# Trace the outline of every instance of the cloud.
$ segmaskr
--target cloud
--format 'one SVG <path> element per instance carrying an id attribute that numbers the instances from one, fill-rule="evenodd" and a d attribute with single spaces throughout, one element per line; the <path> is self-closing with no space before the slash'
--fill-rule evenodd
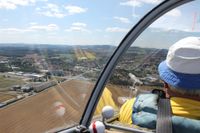
<path id="1" fill-rule="evenodd" d="M 87 10 L 88 9 L 84 8 L 78 6 L 68 5 L 69 6 L 65 6 L 65 8 L 68 12 L 69 15 L 72 15 L 86 12 Z"/>
<path id="2" fill-rule="evenodd" d="M 76 23 L 72 23 L 72 26 L 82 27 L 86 27 L 87 25 L 87 24 L 79 22 L 74 22 Z"/>
<path id="3" fill-rule="evenodd" d="M 153 26 L 155 27 L 153 27 L 147 28 L 151 30 L 151 32 L 169 32 L 173 33 L 182 32 L 192 32 L 190 33 L 194 32 L 193 33 L 195 32 L 199 32 L 195 30 L 195 31 L 192 30 L 188 25 L 184 25 L 180 24 L 177 26 L 173 26 L 176 24 L 173 23 L 167 26 L 165 25 L 158 27 Z"/>
<path id="4" fill-rule="evenodd" d="M 66 6 L 62 7 L 55 4 L 49 3 L 47 5 L 41 8 L 38 8 L 37 6 L 36 11 L 39 13 L 37 14 L 43 15 L 49 17 L 63 18 L 64 17 L 70 15 L 72 15 L 86 12 L 87 10 L 87 9 L 76 6 Z"/>
<path id="5" fill-rule="evenodd" d="M 0 9 L 14 10 L 15 9 L 19 6 L 27 6 L 35 4 L 37 2 L 44 1 L 48 1 L 46 0 L 0 0 Z"/>
<path id="6" fill-rule="evenodd" d="M 118 20 L 123 23 L 130 23 L 130 20 L 128 18 L 122 17 L 116 17 L 118 16 L 114 17 L 114 19 Z"/>
<path id="7" fill-rule="evenodd" d="M 139 7 L 141 6 L 141 2 L 134 0 L 130 0 L 125 2 L 120 2 L 120 5 L 126 6 Z"/>
<path id="8" fill-rule="evenodd" d="M 127 6 L 136 7 L 140 7 L 144 4 L 153 4 L 154 5 L 159 3 L 163 0 L 129 0 L 125 2 L 120 2 L 120 5 Z"/>
<path id="9" fill-rule="evenodd" d="M 76 23 L 72 23 L 71 27 L 70 27 L 64 31 L 70 32 L 72 31 L 85 32 L 91 32 L 87 29 L 86 28 L 87 24 L 80 22 L 74 22 Z"/>
<path id="10" fill-rule="evenodd" d="M 153 4 L 153 5 L 161 3 L 163 0 L 139 0 L 142 2 L 148 4 Z"/>
<path id="11" fill-rule="evenodd" d="M 83 32 L 88 32 L 88 30 L 82 27 L 72 27 L 74 26 L 70 27 L 71 28 L 64 30 L 68 32 L 74 31 Z"/>
<path id="12" fill-rule="evenodd" d="M 177 17 L 181 16 L 181 11 L 177 9 L 174 9 L 170 11 L 166 14 L 168 16 Z"/>
<path id="13" fill-rule="evenodd" d="M 36 25 L 38 23 L 36 22 L 31 22 L 28 24 L 32 25 Z"/>
<path id="14" fill-rule="evenodd" d="M 26 29 L 12 28 L 2 28 L 4 29 L 0 29 L 0 32 L 7 33 L 22 33 L 27 32 L 32 30 Z"/>
<path id="15" fill-rule="evenodd" d="M 1 1 L 0 4 L 0 9 L 9 9 L 7 10 L 11 9 L 10 10 L 16 9 L 17 6 L 16 5 L 12 3 L 4 2 Z"/>
<path id="16" fill-rule="evenodd" d="M 128 29 L 117 27 L 109 27 L 104 30 L 107 32 L 128 32 Z"/>
<path id="17" fill-rule="evenodd" d="M 43 15 L 49 17 L 63 18 L 63 17 L 67 15 L 63 13 L 65 12 L 63 11 L 61 11 L 59 6 L 55 4 L 49 3 L 47 5 L 41 8 L 36 8 L 36 12 L 37 10 L 38 14 Z"/>
<path id="18" fill-rule="evenodd" d="M 24 28 L 15 28 L 11 27 L 13 28 L 8 28 L 0 29 L 0 32 L 13 33 L 23 33 L 28 32 L 43 31 L 55 31 L 59 29 L 59 27 L 55 24 L 41 25 L 39 25 L 36 23 L 32 24 L 29 25 L 31 26 Z"/>
<path id="19" fill-rule="evenodd" d="M 39 25 L 35 24 L 31 26 L 27 29 L 34 30 L 39 30 L 52 31 L 58 30 L 60 28 L 55 24 L 43 25 Z"/>

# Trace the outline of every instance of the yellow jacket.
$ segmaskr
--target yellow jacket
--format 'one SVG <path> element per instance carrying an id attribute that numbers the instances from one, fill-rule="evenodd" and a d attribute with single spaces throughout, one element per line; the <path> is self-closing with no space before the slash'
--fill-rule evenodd
<path id="1" fill-rule="evenodd" d="M 173 115 L 180 116 L 184 117 L 189 118 L 200 120 L 200 101 L 197 101 L 189 99 L 177 97 L 174 97 L 170 99 Z M 135 98 L 133 98 L 125 102 L 122 106 L 120 110 L 119 117 L 119 121 L 123 123 L 132 124 L 132 119 L 133 105 L 135 101 Z"/>
<path id="2" fill-rule="evenodd" d="M 107 105 L 111 106 L 115 109 L 117 109 L 117 107 L 112 97 L 112 93 L 105 87 L 105 88 L 101 97 L 98 103 L 95 113 L 95 115 L 101 114 L 103 107 Z"/>

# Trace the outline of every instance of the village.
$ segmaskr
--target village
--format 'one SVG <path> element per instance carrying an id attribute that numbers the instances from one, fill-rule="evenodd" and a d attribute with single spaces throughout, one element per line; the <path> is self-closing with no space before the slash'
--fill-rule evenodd
<path id="1" fill-rule="evenodd" d="M 27 47 L 23 47 L 20 53 L 13 53 L 9 52 L 9 49 L 14 50 L 20 48 L 9 48 L 6 53 L 0 51 L 0 108 L 10 104 L 27 97 L 34 95 L 60 83 L 71 79 L 75 79 L 86 80 L 92 82 L 97 80 L 100 72 L 105 65 L 108 58 L 105 58 L 105 54 L 112 54 L 114 47 L 110 47 L 108 50 L 108 46 L 104 47 L 95 47 L 90 48 L 86 47 L 78 48 L 69 47 L 59 48 L 59 46 L 56 50 L 54 46 L 53 48 L 47 46 L 40 50 L 36 49 L 31 50 Z M 150 49 L 131 47 L 126 54 L 125 54 L 116 67 L 114 72 L 109 81 L 110 85 L 111 84 L 122 86 L 131 86 L 132 82 L 127 74 L 131 73 L 135 75 L 142 83 L 145 86 L 155 86 L 160 87 L 161 85 L 157 72 L 157 64 L 165 58 L 166 54 L 166 50 Z M 68 53 L 64 53 L 64 51 L 68 51 Z M 40 51 L 45 51 L 46 49 L 46 53 Z"/>

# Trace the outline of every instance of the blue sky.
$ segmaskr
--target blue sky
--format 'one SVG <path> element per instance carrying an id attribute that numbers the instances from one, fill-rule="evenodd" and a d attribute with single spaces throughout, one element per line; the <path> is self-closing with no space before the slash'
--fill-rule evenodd
<path id="1" fill-rule="evenodd" d="M 109 44 L 113 45 L 117 45 L 135 23 L 146 13 L 156 5 L 162 1 L 160 0 L 90 0 L 0 0 L 0 43 L 25 43 L 48 44 L 89 45 Z M 193 32 L 200 31 L 200 26 L 198 21 L 200 14 L 200 8 L 196 4 L 200 5 L 200 1 L 197 1 L 174 10 L 167 14 L 152 25 L 151 28 L 157 28 L 162 29 L 165 31 L 173 29 L 189 32 Z M 196 15 L 195 26 L 193 23 L 195 13 Z"/>

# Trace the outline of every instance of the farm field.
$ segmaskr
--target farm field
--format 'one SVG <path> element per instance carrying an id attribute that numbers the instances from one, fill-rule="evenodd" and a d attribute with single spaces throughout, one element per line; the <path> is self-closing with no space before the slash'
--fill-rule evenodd
<path id="1" fill-rule="evenodd" d="M 60 84 L 56 86 L 50 88 L 36 95 L 17 102 L 13 104 L 0 109 L 0 121 L 4 121 L 0 123 L 0 131 L 8 133 L 19 133 L 17 132 L 24 133 L 28 132 L 30 133 L 43 132 L 47 131 L 52 132 L 59 127 L 65 127 L 67 124 L 67 127 L 72 124 L 77 124 L 79 121 L 82 113 L 84 109 L 85 103 L 84 101 L 88 99 L 92 88 L 93 88 L 93 83 L 88 82 L 84 81 L 72 80 L 71 81 L 67 81 Z M 56 102 L 62 103 L 65 109 L 65 113 L 61 116 L 56 113 L 57 106 L 56 108 L 55 105 Z M 114 100 L 117 99 L 118 95 L 120 95 L 124 92 L 119 92 L 123 89 L 121 89 L 114 87 L 112 89 Z"/>
<path id="2" fill-rule="evenodd" d="M 11 133 L 18 132 L 32 132 L 34 133 L 39 132 L 43 132 L 48 131 L 55 128 L 60 127 L 71 124 L 77 123 L 79 119 L 81 114 L 80 111 L 82 110 L 76 102 L 79 102 L 81 106 L 80 100 L 81 102 L 78 87 L 85 85 L 93 87 L 90 85 L 92 84 L 87 84 L 80 82 L 72 81 L 64 83 L 60 86 L 56 86 L 49 89 L 29 98 L 23 100 L 11 105 L 4 108 L 0 109 L 0 120 L 5 122 L 1 123 L 0 124 L 0 131 Z M 62 117 L 57 115 L 56 113 L 56 109 L 53 105 L 57 102 L 63 103 L 66 111 L 65 113 Z M 65 91 L 69 91 L 66 95 Z M 73 98 L 69 97 L 69 95 L 74 97 Z M 70 91 L 68 90 L 73 90 L 75 91 Z M 66 88 L 61 88 L 61 87 L 65 87 Z"/>

